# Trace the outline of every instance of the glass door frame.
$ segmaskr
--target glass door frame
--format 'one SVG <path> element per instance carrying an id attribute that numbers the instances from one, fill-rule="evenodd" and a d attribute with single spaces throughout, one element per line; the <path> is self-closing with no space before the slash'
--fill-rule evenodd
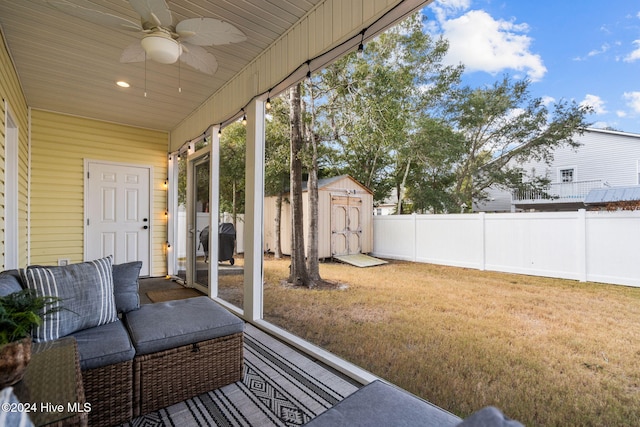
<path id="1" fill-rule="evenodd" d="M 187 239 L 186 246 L 186 268 L 187 286 L 195 288 L 212 297 L 217 296 L 217 282 L 218 236 L 217 229 L 219 205 L 217 191 L 214 198 L 213 183 L 218 181 L 213 178 L 217 172 L 214 168 L 214 151 L 211 147 L 212 143 L 187 156 L 187 192 L 186 215 L 186 235 Z M 197 229 L 195 202 L 196 183 L 193 177 L 197 167 L 207 161 L 209 162 L 209 219 L 208 223 L 209 229 L 209 250 L 208 287 L 202 286 L 197 281 L 197 270 L 196 266 L 197 258 L 196 252 L 199 236 Z"/>

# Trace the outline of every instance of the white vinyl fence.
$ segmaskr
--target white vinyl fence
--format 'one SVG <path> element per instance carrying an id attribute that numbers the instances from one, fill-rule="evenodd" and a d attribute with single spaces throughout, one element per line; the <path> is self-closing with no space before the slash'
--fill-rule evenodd
<path id="1" fill-rule="evenodd" d="M 430 215 L 391 215 L 374 217 L 374 256 L 385 258 L 472 268 L 486 270 L 625 285 L 640 287 L 640 212 L 588 212 L 581 210 L 576 212 Z"/>

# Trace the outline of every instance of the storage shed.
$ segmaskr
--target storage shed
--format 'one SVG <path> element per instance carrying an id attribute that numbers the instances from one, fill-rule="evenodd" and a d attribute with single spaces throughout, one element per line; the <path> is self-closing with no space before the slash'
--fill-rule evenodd
<path id="1" fill-rule="evenodd" d="M 319 220 L 318 229 L 318 252 L 321 259 L 336 256 L 373 252 L 373 192 L 349 175 L 342 175 L 330 178 L 320 179 L 318 183 L 318 216 Z M 267 196 L 264 201 L 264 250 L 273 252 L 275 245 L 276 196 Z M 288 192 L 283 199 L 281 218 L 281 247 L 283 254 L 291 255 L 291 208 Z M 308 244 L 309 210 L 309 201 L 306 183 L 303 187 L 303 210 L 305 249 Z"/>

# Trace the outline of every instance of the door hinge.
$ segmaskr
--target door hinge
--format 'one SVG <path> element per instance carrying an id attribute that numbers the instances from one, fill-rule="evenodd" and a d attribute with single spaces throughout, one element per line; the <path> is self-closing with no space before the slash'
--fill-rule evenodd
<path id="1" fill-rule="evenodd" d="M 90 219 L 87 219 L 87 224 L 85 225 L 89 226 L 90 224 Z"/>
<path id="2" fill-rule="evenodd" d="M 90 173 L 88 170 L 87 175 L 87 179 L 90 179 Z"/>

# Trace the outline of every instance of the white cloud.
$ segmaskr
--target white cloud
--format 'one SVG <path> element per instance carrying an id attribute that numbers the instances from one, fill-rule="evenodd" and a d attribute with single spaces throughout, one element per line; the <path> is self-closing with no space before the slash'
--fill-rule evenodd
<path id="1" fill-rule="evenodd" d="M 451 16 L 456 15 L 470 8 L 471 0 L 437 0 L 431 3 L 430 8 L 434 12 L 436 19 L 440 22 L 444 21 Z"/>
<path id="2" fill-rule="evenodd" d="M 548 106 L 554 103 L 557 100 L 553 97 L 549 96 L 543 96 L 541 99 L 542 103 L 544 106 Z"/>
<path id="3" fill-rule="evenodd" d="M 589 52 L 589 53 L 586 55 L 590 57 L 595 56 L 602 54 L 606 52 L 610 49 L 610 45 L 606 43 L 599 48 L 601 49 L 595 49 Z"/>
<path id="4" fill-rule="evenodd" d="M 640 113 L 640 92 L 636 91 L 634 92 L 625 92 L 623 95 L 623 99 L 627 100 L 627 105 L 632 109 L 634 113 Z"/>
<path id="5" fill-rule="evenodd" d="M 616 112 L 616 116 L 620 118 L 625 118 L 627 116 L 627 112 L 626 112 L 622 110 L 617 110 Z"/>
<path id="6" fill-rule="evenodd" d="M 632 42 L 634 43 L 632 44 L 637 45 L 637 48 L 630 53 L 624 57 L 624 61 L 627 62 L 633 62 L 637 60 L 640 60 L 640 40 L 636 40 Z"/>
<path id="7" fill-rule="evenodd" d="M 606 103 L 600 97 L 595 95 L 587 94 L 584 100 L 579 104 L 582 106 L 589 106 L 594 109 L 594 113 L 598 115 L 608 113 L 604 105 Z"/>
<path id="8" fill-rule="evenodd" d="M 454 19 L 442 20 L 445 14 L 437 14 L 444 37 L 449 40 L 449 51 L 445 59 L 446 63 L 456 65 L 460 63 L 464 64 L 467 71 L 483 71 L 493 75 L 510 70 L 515 70 L 526 74 L 530 80 L 535 81 L 541 80 L 547 70 L 540 56 L 530 51 L 532 39 L 525 34 L 529 29 L 526 24 L 517 24 L 513 21 L 497 20 L 484 11 L 480 10 L 472 10 Z M 466 2 L 460 0 L 456 2 L 461 5 Z M 443 2 L 438 2 L 440 8 Z"/>

